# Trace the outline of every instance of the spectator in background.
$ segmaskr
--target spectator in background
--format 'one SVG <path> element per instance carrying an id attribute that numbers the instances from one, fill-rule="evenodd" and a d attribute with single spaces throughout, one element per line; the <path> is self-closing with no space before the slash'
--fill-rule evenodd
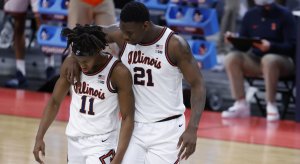
<path id="1" fill-rule="evenodd" d="M 114 3 L 112 0 L 71 0 L 69 4 L 68 17 L 68 27 L 71 28 L 75 27 L 76 24 L 82 24 L 80 25 L 89 24 L 94 24 L 98 25 L 100 24 L 104 26 L 109 25 L 116 23 L 116 19 Z M 118 54 L 118 48 L 115 44 L 111 44 L 107 47 L 105 51 L 107 51 L 115 56 Z"/>
<path id="2" fill-rule="evenodd" d="M 255 6 L 254 0 L 222 0 L 224 4 L 224 9 L 221 20 L 220 25 L 220 34 L 218 39 L 217 44 L 218 53 L 221 54 L 227 53 L 229 48 L 224 41 L 224 35 L 226 31 L 236 32 L 237 28 L 238 24 L 239 26 L 238 20 L 243 17 L 246 10 Z M 276 0 L 277 3 L 282 4 L 286 3 L 289 6 L 293 6 L 296 2 L 294 1 L 300 1 L 298 0 L 284 0 L 287 1 L 281 0 Z"/>
<path id="3" fill-rule="evenodd" d="M 183 18 L 183 12 L 181 7 L 179 7 L 176 14 L 176 19 L 180 19 Z"/>
<path id="4" fill-rule="evenodd" d="M 200 10 L 196 10 L 193 17 L 193 21 L 196 22 L 201 22 L 203 20 L 203 16 Z"/>
<path id="5" fill-rule="evenodd" d="M 239 14 L 240 6 L 240 0 L 224 0 L 224 12 L 221 20 L 220 29 L 220 33 L 217 44 L 218 52 L 221 53 L 225 53 L 226 51 L 225 45 L 224 42 L 224 35 L 226 31 L 236 31 L 236 24 L 237 18 Z"/>
<path id="6" fill-rule="evenodd" d="M 37 8 L 38 4 L 38 0 L 7 0 L 6 2 L 5 0 L 4 8 L 5 12 L 9 14 L 13 17 L 14 21 L 14 35 L 13 39 L 14 43 L 14 48 L 16 59 L 16 73 L 14 78 L 10 80 L 5 83 L 5 86 L 15 88 L 26 87 L 27 85 L 25 62 L 25 38 L 24 34 L 25 28 L 25 24 L 28 5 L 31 4 L 32 10 L 35 14 L 35 16 L 38 23 L 38 19 Z M 47 67 L 46 71 L 47 77 L 48 79 L 52 77 L 55 73 L 54 68 L 54 59 L 52 55 L 47 55 L 45 61 L 46 67 Z"/>
<path id="7" fill-rule="evenodd" d="M 206 53 L 207 49 L 204 43 L 202 43 L 199 47 L 199 53 L 198 51 L 199 55 L 204 55 Z"/>
<path id="8" fill-rule="evenodd" d="M 231 52 L 226 56 L 225 63 L 225 67 L 229 78 L 232 95 L 236 101 L 232 107 L 222 113 L 222 118 L 246 117 L 250 115 L 250 110 L 249 105 L 245 100 L 245 95 L 243 79 L 244 76 L 261 76 L 264 78 L 266 89 L 266 99 L 267 121 L 274 121 L 280 119 L 278 109 L 275 103 L 276 90 L 279 77 L 284 77 L 293 75 L 295 68 L 295 64 L 292 59 L 293 59 L 295 53 L 296 27 L 294 18 L 290 11 L 272 0 L 254 0 L 257 6 L 247 12 L 243 19 L 240 32 L 240 36 L 244 37 L 253 38 L 257 37 L 261 39 L 261 43 L 254 43 L 251 49 L 248 52 L 236 50 Z M 224 38 L 232 37 L 232 33 L 228 32 Z"/>

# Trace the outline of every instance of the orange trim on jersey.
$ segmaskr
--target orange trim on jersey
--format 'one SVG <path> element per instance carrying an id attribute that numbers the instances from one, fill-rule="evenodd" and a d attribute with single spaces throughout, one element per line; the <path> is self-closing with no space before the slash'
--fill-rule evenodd
<path id="1" fill-rule="evenodd" d="M 177 65 L 171 61 L 169 56 L 168 51 L 169 44 L 168 44 L 171 37 L 174 33 L 175 32 L 171 32 L 166 40 L 165 47 L 165 54 L 166 58 L 170 65 L 175 66 Z"/>
<path id="2" fill-rule="evenodd" d="M 164 34 L 167 28 L 168 27 L 164 27 L 159 36 L 151 42 L 149 43 L 139 43 L 139 45 L 146 46 L 152 45 L 153 44 L 160 40 Z"/>
<path id="3" fill-rule="evenodd" d="M 84 2 L 90 5 L 95 6 L 99 5 L 99 4 L 103 3 L 104 0 L 81 0 Z"/>
<path id="4" fill-rule="evenodd" d="M 127 43 L 128 42 L 124 42 L 121 49 L 119 53 L 119 58 L 121 61 L 121 57 L 122 57 L 126 47 Z"/>
<path id="5" fill-rule="evenodd" d="M 88 76 L 92 76 L 97 74 L 101 72 L 109 63 L 113 57 L 114 56 L 110 55 L 109 58 L 105 64 L 101 67 L 100 68 L 99 70 L 94 73 L 90 74 L 86 73 L 82 73 Z"/>
<path id="6" fill-rule="evenodd" d="M 117 64 L 118 62 L 119 64 L 120 60 L 116 60 L 113 64 L 111 68 L 110 69 L 109 74 L 108 72 L 107 82 L 107 86 L 108 90 L 112 93 L 117 93 L 117 89 L 113 88 L 112 87 L 110 78 L 113 70 L 114 68 Z"/>

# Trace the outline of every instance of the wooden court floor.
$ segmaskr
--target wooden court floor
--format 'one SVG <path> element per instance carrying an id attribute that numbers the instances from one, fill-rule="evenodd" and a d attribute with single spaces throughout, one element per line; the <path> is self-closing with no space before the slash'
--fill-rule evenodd
<path id="1" fill-rule="evenodd" d="M 197 150 L 188 161 L 182 161 L 183 164 L 300 164 L 300 124 L 292 121 L 281 121 L 271 124 L 266 122 L 265 119 L 254 117 L 247 119 L 222 120 L 219 113 L 205 112 L 202 117 L 198 133 Z M 35 164 L 32 152 L 35 139 L 35 135 L 38 127 L 39 119 L 43 108 L 50 95 L 19 90 L 0 89 L 0 164 Z M 68 97 L 63 104 L 58 117 L 58 121 L 54 122 L 48 131 L 45 138 L 46 146 L 46 155 L 45 160 L 47 164 L 66 164 L 67 148 L 65 132 L 66 120 L 68 116 L 67 107 L 70 100 Z M 190 112 L 186 111 L 186 118 L 189 118 Z"/>

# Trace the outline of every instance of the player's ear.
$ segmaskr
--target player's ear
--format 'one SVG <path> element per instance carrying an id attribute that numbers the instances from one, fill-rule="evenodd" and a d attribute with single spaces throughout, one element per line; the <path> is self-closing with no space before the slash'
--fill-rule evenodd
<path id="1" fill-rule="evenodd" d="M 143 24 L 143 27 L 146 32 L 148 30 L 150 26 L 150 22 L 149 21 L 145 21 Z"/>

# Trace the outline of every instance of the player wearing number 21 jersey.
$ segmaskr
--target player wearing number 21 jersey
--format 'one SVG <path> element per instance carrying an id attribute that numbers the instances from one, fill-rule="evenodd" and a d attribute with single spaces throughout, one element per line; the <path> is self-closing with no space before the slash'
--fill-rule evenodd
<path id="1" fill-rule="evenodd" d="M 161 31 L 157 38 L 150 43 L 134 45 L 129 43 L 125 43 L 120 57 L 122 62 L 130 71 L 132 73 L 134 86 L 133 90 L 136 98 L 135 101 L 136 106 L 135 121 L 145 123 L 158 121 L 168 117 L 181 114 L 185 111 L 185 107 L 183 103 L 182 88 L 182 74 L 179 69 L 170 62 L 166 49 L 168 45 L 168 42 L 173 33 L 170 29 L 165 27 Z"/>

